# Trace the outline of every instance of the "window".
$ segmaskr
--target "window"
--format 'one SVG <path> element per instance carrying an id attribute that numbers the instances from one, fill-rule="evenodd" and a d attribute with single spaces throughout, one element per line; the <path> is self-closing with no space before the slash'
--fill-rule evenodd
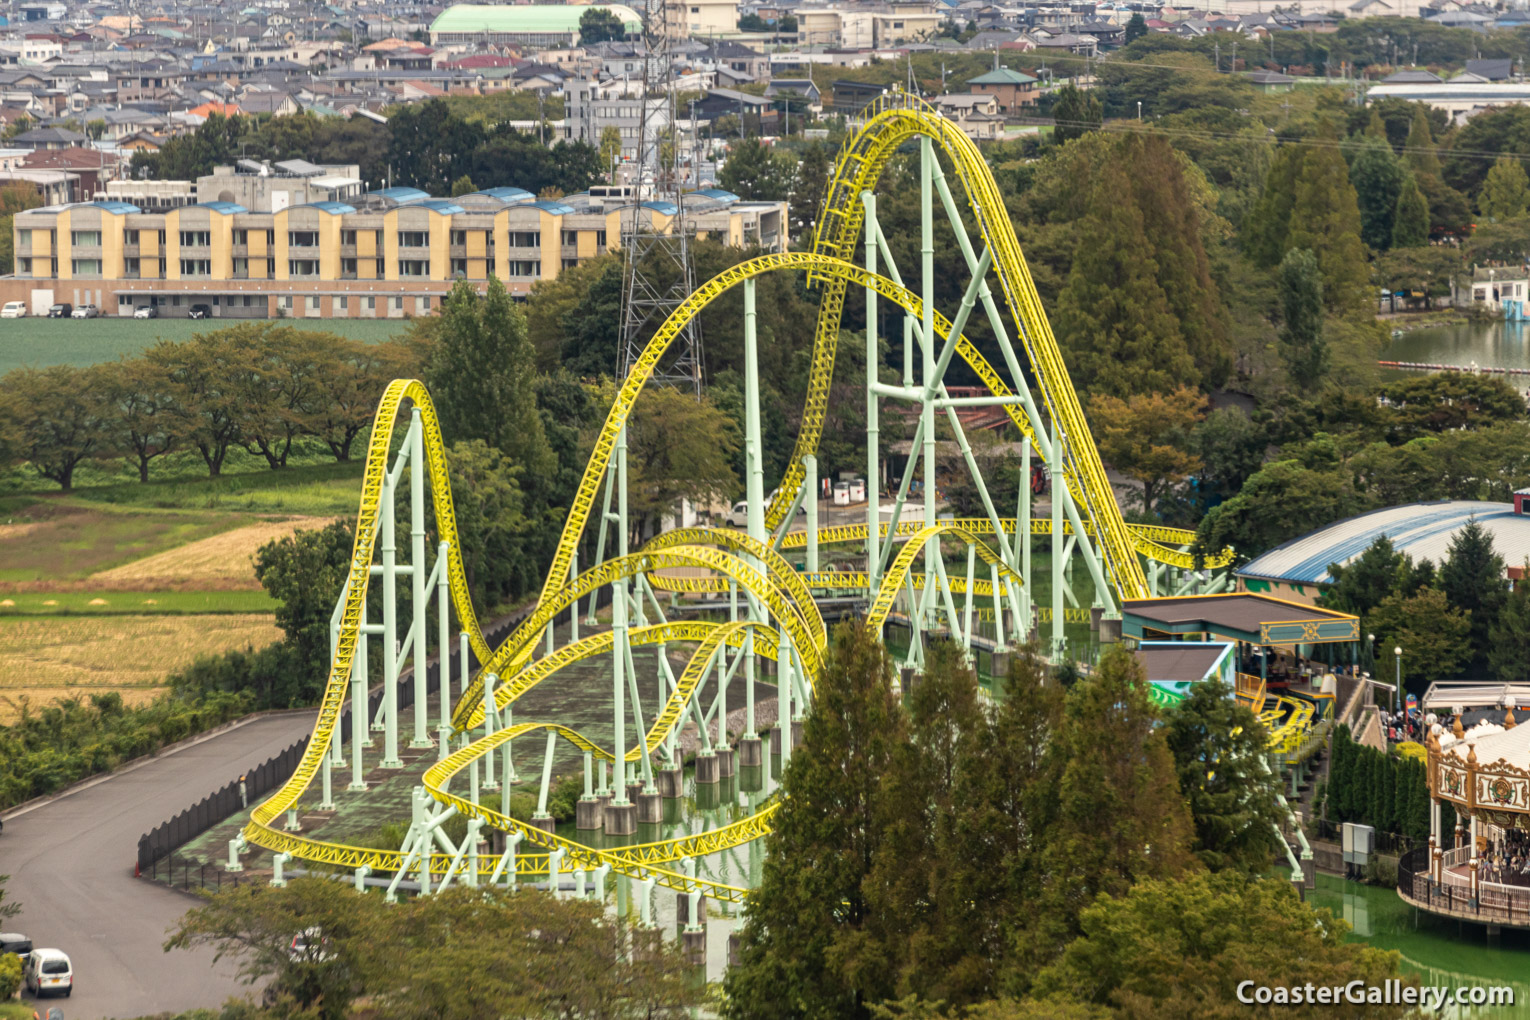
<path id="1" fill-rule="evenodd" d="M 290 247 L 317 247 L 319 243 L 319 235 L 317 231 L 288 231 L 288 243 Z"/>
<path id="2" fill-rule="evenodd" d="M 211 243 L 211 231 L 180 231 L 179 236 L 181 247 L 209 247 Z"/>
<path id="3" fill-rule="evenodd" d="M 467 275 L 468 264 L 468 260 L 464 258 L 453 258 L 450 263 L 451 269 L 451 274 L 454 278 L 460 275 L 464 277 Z"/>
<path id="4" fill-rule="evenodd" d="M 100 246 L 101 242 L 101 233 L 98 231 L 71 231 L 71 244 L 76 247 L 96 246 Z"/>
<path id="5" fill-rule="evenodd" d="M 509 265 L 509 276 L 514 277 L 539 277 L 541 263 L 537 261 L 511 261 Z"/>
<path id="6" fill-rule="evenodd" d="M 421 296 L 416 298 L 416 310 L 418 314 L 425 314 L 429 312 L 430 308 L 430 296 Z"/>
<path id="7" fill-rule="evenodd" d="M 166 230 L 161 229 L 156 232 L 158 245 L 161 250 L 165 247 L 166 241 Z"/>
<path id="8" fill-rule="evenodd" d="M 425 260 L 399 260 L 399 276 L 404 277 L 423 277 L 428 275 L 429 262 Z"/>
<path id="9" fill-rule="evenodd" d="M 535 231 L 510 231 L 508 243 L 511 247 L 534 248 L 540 248 L 540 233 Z"/>
<path id="10" fill-rule="evenodd" d="M 319 311 L 319 298 L 316 296 L 308 296 L 306 299 L 306 310 L 309 315 L 317 315 Z"/>
<path id="11" fill-rule="evenodd" d="M 302 277 L 315 277 L 319 275 L 319 261 L 315 259 L 290 259 L 289 264 L 289 277 L 297 278 Z"/>
<path id="12" fill-rule="evenodd" d="M 182 277 L 207 277 L 211 275 L 211 261 L 207 259 L 180 259 L 180 272 Z"/>
<path id="13" fill-rule="evenodd" d="M 564 258 L 561 263 L 562 269 L 566 270 L 574 268 L 578 265 L 578 260 L 575 258 Z"/>
<path id="14" fill-rule="evenodd" d="M 376 304 L 376 299 L 372 296 L 368 296 L 364 298 L 364 308 L 367 310 L 375 310 Z"/>
<path id="15" fill-rule="evenodd" d="M 348 296 L 338 296 L 333 298 L 333 309 L 337 312 L 344 312 L 348 311 Z"/>
<path id="16" fill-rule="evenodd" d="M 236 278 L 249 278 L 249 259 L 244 257 L 236 257 L 232 259 L 232 275 Z"/>
<path id="17" fill-rule="evenodd" d="M 393 310 L 402 311 L 403 305 L 403 296 L 394 296 L 391 301 Z"/>
<path id="18" fill-rule="evenodd" d="M 73 276 L 88 276 L 99 275 L 101 271 L 101 265 L 100 260 L 92 259 L 74 259 L 71 263 Z"/>
<path id="19" fill-rule="evenodd" d="M 279 308 L 290 311 L 293 306 L 293 299 L 291 295 L 278 297 L 278 304 Z"/>
<path id="20" fill-rule="evenodd" d="M 341 232 L 341 245 L 355 246 L 357 242 L 357 231 L 353 229 L 343 229 Z"/>
<path id="21" fill-rule="evenodd" d="M 354 258 L 342 258 L 340 262 L 342 278 L 357 278 L 357 272 L 358 260 Z"/>
<path id="22" fill-rule="evenodd" d="M 598 230 L 596 233 L 596 242 L 597 248 L 604 248 L 607 242 L 605 230 Z"/>
<path id="23" fill-rule="evenodd" d="M 562 238 L 561 245 L 568 246 L 575 246 L 578 242 L 578 231 L 574 230 L 561 230 Z"/>
<path id="24" fill-rule="evenodd" d="M 465 246 L 467 243 L 467 230 L 452 230 L 450 233 L 450 244 L 456 246 Z"/>
<path id="25" fill-rule="evenodd" d="M 429 242 L 428 231 L 398 231 L 398 243 L 400 247 L 427 247 Z"/>
<path id="26" fill-rule="evenodd" d="M 32 258 L 17 258 L 18 275 L 23 276 L 30 276 L 32 272 Z"/>
<path id="27" fill-rule="evenodd" d="M 128 246 L 134 246 L 139 244 L 139 231 L 135 229 L 124 230 L 124 244 Z"/>
<path id="28" fill-rule="evenodd" d="M 265 231 L 265 238 L 267 249 L 268 251 L 275 247 L 275 233 L 274 229 L 269 229 Z"/>
<path id="29" fill-rule="evenodd" d="M 233 229 L 231 239 L 233 245 L 239 246 L 248 244 L 248 229 Z"/>
<path id="30" fill-rule="evenodd" d="M 124 272 L 126 277 L 131 278 L 138 278 L 140 275 L 140 259 L 136 258 L 125 258 Z"/>

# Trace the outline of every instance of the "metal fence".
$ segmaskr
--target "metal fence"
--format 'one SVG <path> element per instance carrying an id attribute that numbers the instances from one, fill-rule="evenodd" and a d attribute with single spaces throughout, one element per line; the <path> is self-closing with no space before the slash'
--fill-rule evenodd
<path id="1" fill-rule="evenodd" d="M 1420 845 L 1417 841 L 1406 835 L 1375 829 L 1375 851 L 1384 854 L 1403 854 L 1412 850 Z M 1312 821 L 1316 828 L 1315 835 L 1320 839 L 1337 843 L 1342 843 L 1342 824 L 1319 818 Z"/>
<path id="2" fill-rule="evenodd" d="M 177 867 L 175 851 L 218 824 L 244 810 L 288 780 L 306 749 L 309 739 L 307 735 L 279 753 L 245 770 L 243 774 L 141 836 L 138 843 L 136 875 L 169 880 L 178 887 L 205 888 L 210 871 L 203 870 L 203 878 L 195 877 L 202 864 L 182 858 Z M 535 608 L 531 605 L 511 614 L 486 631 L 485 636 L 492 647 Z M 403 674 L 397 682 L 397 703 L 400 710 L 413 706 L 415 691 L 412 672 Z M 338 722 L 335 735 L 343 743 L 349 743 L 354 720 L 347 704 Z M 384 690 L 381 686 L 369 695 L 365 725 L 376 716 L 383 700 Z M 427 669 L 427 687 L 436 683 L 438 666 L 433 661 Z M 226 873 L 214 883 L 238 878 Z M 477 668 L 476 656 L 471 657 L 471 668 Z M 608 591 L 599 605 L 610 601 Z"/>
<path id="3" fill-rule="evenodd" d="M 190 859 L 175 853 L 170 853 L 153 861 L 148 870 L 141 872 L 141 877 L 163 882 L 172 888 L 188 891 L 202 890 L 216 892 L 250 883 L 251 877 L 228 871 L 219 864 L 210 864 Z"/>
<path id="4" fill-rule="evenodd" d="M 1468 879 L 1456 879 L 1469 884 L 1459 885 L 1449 875 L 1443 884 L 1432 881 L 1429 871 L 1428 848 L 1424 847 L 1409 851 L 1400 858 L 1398 872 L 1398 891 L 1403 898 L 1427 910 L 1463 919 L 1523 926 L 1530 925 L 1530 888 L 1509 886 L 1493 883 L 1479 883 L 1478 896 L 1472 897 Z"/>

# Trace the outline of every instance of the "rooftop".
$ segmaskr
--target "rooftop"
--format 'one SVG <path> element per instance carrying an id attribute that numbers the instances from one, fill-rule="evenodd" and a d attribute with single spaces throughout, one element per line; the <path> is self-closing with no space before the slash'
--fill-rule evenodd
<path id="1" fill-rule="evenodd" d="M 617 15 L 626 26 L 641 28 L 641 16 L 631 8 L 620 4 L 556 5 L 552 4 L 502 5 L 458 4 L 447 8 L 431 24 L 429 30 L 434 33 L 473 33 L 477 32 L 553 34 L 562 33 L 578 33 L 580 17 L 589 9 L 604 9 Z"/>

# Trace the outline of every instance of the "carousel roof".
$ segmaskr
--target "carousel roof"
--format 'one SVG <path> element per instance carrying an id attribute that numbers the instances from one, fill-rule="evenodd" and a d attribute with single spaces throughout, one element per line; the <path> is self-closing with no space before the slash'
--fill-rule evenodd
<path id="1" fill-rule="evenodd" d="M 1439 735 L 1441 751 L 1445 753 L 1454 752 L 1463 759 L 1474 749 L 1478 767 L 1488 767 L 1502 762 L 1521 770 L 1530 770 L 1530 725 L 1517 725 L 1509 728 L 1483 720 L 1464 732 L 1458 739 L 1449 728 L 1440 727 Z"/>

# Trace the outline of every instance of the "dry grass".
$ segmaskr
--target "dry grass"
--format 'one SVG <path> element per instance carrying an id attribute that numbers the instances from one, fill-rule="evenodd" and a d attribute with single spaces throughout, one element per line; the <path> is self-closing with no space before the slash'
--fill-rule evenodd
<path id="1" fill-rule="evenodd" d="M 262 522 L 234 529 L 91 575 L 87 582 L 97 587 L 118 590 L 221 590 L 260 589 L 253 570 L 254 556 L 260 547 L 273 540 L 287 537 L 297 530 L 322 528 L 329 523 L 325 518 L 302 517 L 278 522 Z"/>
<path id="2" fill-rule="evenodd" d="M 15 717 L 15 699 L 25 694 L 36 704 L 57 698 L 116 690 L 131 704 L 149 700 L 160 691 L 167 676 L 201 656 L 249 646 L 262 647 L 280 638 L 280 632 L 268 614 L 229 614 L 200 616 L 27 617 L 0 619 L 0 723 Z"/>

